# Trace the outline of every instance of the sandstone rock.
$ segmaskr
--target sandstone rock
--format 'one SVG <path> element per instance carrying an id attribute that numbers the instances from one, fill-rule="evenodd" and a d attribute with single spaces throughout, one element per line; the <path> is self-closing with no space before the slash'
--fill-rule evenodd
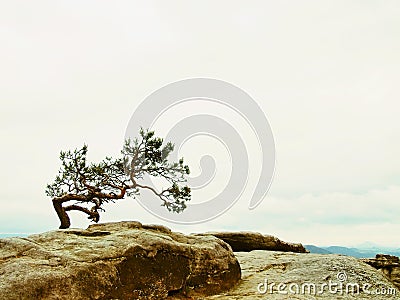
<path id="1" fill-rule="evenodd" d="M 399 257 L 388 255 L 381 254 L 377 254 L 375 259 L 362 259 L 362 261 L 381 271 L 386 276 L 400 289 L 400 261 Z"/>
<path id="2" fill-rule="evenodd" d="M 229 245 L 212 236 L 189 236 L 172 232 L 166 227 L 154 225 L 143 225 L 138 222 L 120 222 L 91 225 L 87 230 L 77 229 L 58 230 L 36 235 L 32 235 L 27 238 L 12 238 L 0 239 L 0 299 L 162 299 L 188 291 L 194 293 L 209 294 L 219 292 L 233 286 L 240 278 L 240 267 Z"/>
<path id="3" fill-rule="evenodd" d="M 240 252 L 236 253 L 242 269 L 242 279 L 240 283 L 227 292 L 212 296 L 196 298 L 204 300 L 229 300 L 282 299 L 379 299 L 400 299 L 400 291 L 380 272 L 368 265 L 353 257 L 330 254 L 326 255 L 316 254 L 289 253 L 270 251 L 252 251 L 250 252 Z M 287 286 L 281 285 L 281 292 L 287 292 L 287 294 L 278 293 L 278 286 L 281 282 Z M 263 291 L 267 279 L 267 289 L 265 295 L 257 290 Z M 270 292 L 272 283 L 275 284 Z"/>
<path id="4" fill-rule="evenodd" d="M 235 252 L 239 252 L 243 251 L 246 252 L 254 250 L 265 250 L 278 251 L 289 252 L 308 253 L 308 251 L 304 248 L 302 244 L 299 244 L 284 242 L 273 236 L 267 235 L 262 235 L 261 233 L 251 232 L 209 232 L 202 234 L 197 234 L 197 236 L 211 235 L 216 237 L 224 241 L 230 245 Z"/>

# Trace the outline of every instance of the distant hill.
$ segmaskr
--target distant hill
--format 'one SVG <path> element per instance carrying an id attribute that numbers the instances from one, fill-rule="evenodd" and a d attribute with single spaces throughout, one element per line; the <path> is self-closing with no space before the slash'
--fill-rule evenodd
<path id="1" fill-rule="evenodd" d="M 339 246 L 330 246 L 328 247 L 323 247 L 323 249 L 335 254 L 339 254 L 351 256 L 358 258 L 374 258 L 377 253 L 376 252 L 364 251 L 361 250 L 356 248 L 351 248 Z"/>
<path id="2" fill-rule="evenodd" d="M 356 257 L 357 258 L 374 258 L 378 254 L 387 254 L 396 256 L 400 257 L 400 249 L 392 248 L 381 247 L 377 246 L 373 248 L 367 248 L 365 249 L 352 247 L 334 246 L 326 246 L 326 247 L 311 245 L 303 245 L 310 253 L 321 254 L 338 254 Z"/>
<path id="3" fill-rule="evenodd" d="M 332 254 L 332 252 L 330 252 L 327 250 L 323 248 L 315 246 L 316 245 L 304 245 L 304 246 L 310 253 L 319 254 Z"/>
<path id="4" fill-rule="evenodd" d="M 390 247 L 386 247 L 375 244 L 371 242 L 365 242 L 363 243 L 354 247 L 358 249 L 362 252 L 372 252 L 382 254 L 387 254 L 397 256 L 399 257 L 400 255 L 400 248 Z"/>

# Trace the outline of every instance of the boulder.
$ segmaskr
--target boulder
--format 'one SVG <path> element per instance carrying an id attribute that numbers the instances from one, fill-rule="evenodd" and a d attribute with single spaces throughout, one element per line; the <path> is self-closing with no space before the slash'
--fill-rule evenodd
<path id="1" fill-rule="evenodd" d="M 52 231 L 23 238 L 12 238 L 0 239 L 0 299 L 151 299 L 164 299 L 168 297 L 178 297 L 182 294 L 210 294 L 220 292 L 233 286 L 239 281 L 241 274 L 240 266 L 229 245 L 214 236 L 189 236 L 172 232 L 168 228 L 157 225 L 143 225 L 138 222 L 119 222 L 92 225 L 85 229 L 69 229 Z"/>
<path id="2" fill-rule="evenodd" d="M 195 299 L 210 300 L 228 300 L 237 299 L 246 300 L 269 299 L 273 300 L 290 299 L 306 300 L 329 299 L 335 300 L 340 299 L 376 299 L 380 300 L 400 299 L 400 291 L 380 272 L 356 258 L 342 255 L 281 252 L 256 250 L 256 251 L 236 253 L 242 269 L 242 279 L 240 283 L 227 292 L 216 295 L 200 297 Z"/>
<path id="3" fill-rule="evenodd" d="M 222 240 L 230 245 L 234 252 L 248 252 L 254 250 L 261 250 L 280 251 L 287 252 L 308 253 L 308 251 L 304 248 L 302 244 L 296 243 L 290 243 L 282 241 L 274 236 L 268 235 L 264 235 L 260 233 L 252 232 L 209 232 L 202 234 L 197 234 L 197 236 L 201 236 L 210 235 L 214 236 Z"/>
<path id="4" fill-rule="evenodd" d="M 387 276 L 400 290 L 400 261 L 399 257 L 393 256 L 391 255 L 377 254 L 375 258 L 376 259 L 363 259 L 361 260 L 380 271 Z"/>

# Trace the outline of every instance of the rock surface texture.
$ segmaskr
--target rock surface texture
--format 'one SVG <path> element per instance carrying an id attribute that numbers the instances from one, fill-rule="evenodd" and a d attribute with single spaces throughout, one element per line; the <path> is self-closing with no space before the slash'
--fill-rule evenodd
<path id="1" fill-rule="evenodd" d="M 229 245 L 212 236 L 189 236 L 172 232 L 167 228 L 155 225 L 143 225 L 138 222 L 119 222 L 91 225 L 87 230 L 77 229 L 59 230 L 31 236 L 27 238 L 12 238 L 0 239 L 0 299 L 5 299 L 153 299 L 178 298 L 187 292 L 194 295 L 218 293 L 235 285 L 240 279 L 241 273 L 239 264 Z"/>
<path id="2" fill-rule="evenodd" d="M 170 300 L 181 299 L 225 300 L 284 299 L 400 299 L 400 291 L 395 286 L 398 282 L 399 261 L 397 257 L 378 255 L 376 259 L 362 260 L 347 256 L 328 254 L 293 253 L 306 251 L 302 245 L 285 243 L 276 238 L 255 233 L 212 233 L 189 235 L 171 232 L 168 228 L 156 225 L 143 225 L 138 222 L 119 222 L 93 225 L 86 229 L 70 229 L 53 231 L 24 238 L 14 238 L 0 239 L 0 299 L 115 299 L 166 299 Z M 281 251 L 249 250 L 255 247 L 272 249 Z M 229 243 L 237 250 L 250 252 L 233 252 Z"/>
<path id="3" fill-rule="evenodd" d="M 220 300 L 230 300 L 277 299 L 381 299 L 400 299 L 400 292 L 383 274 L 372 267 L 353 257 L 330 254 L 326 255 L 316 254 L 309 254 L 289 253 L 269 251 L 236 252 L 242 269 L 242 279 L 239 284 L 227 292 L 211 296 L 195 299 Z"/>
<path id="4" fill-rule="evenodd" d="M 262 235 L 261 233 L 251 232 L 209 232 L 202 234 L 196 234 L 199 236 L 212 235 L 226 242 L 231 246 L 233 251 L 238 252 L 242 251 L 246 252 L 254 250 L 264 250 L 279 251 L 288 252 L 307 253 L 308 251 L 304 248 L 302 244 L 290 243 L 282 241 L 275 237 L 270 235 Z"/>
<path id="5" fill-rule="evenodd" d="M 364 262 L 381 271 L 382 272 L 400 289 L 400 261 L 399 257 L 388 255 L 381 254 L 377 254 L 375 259 L 362 259 Z"/>

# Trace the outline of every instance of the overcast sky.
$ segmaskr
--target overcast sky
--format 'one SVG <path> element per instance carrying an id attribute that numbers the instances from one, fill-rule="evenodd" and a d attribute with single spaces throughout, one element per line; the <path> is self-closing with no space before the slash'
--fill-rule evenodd
<path id="1" fill-rule="evenodd" d="M 400 3 L 396 1 L 122 1 L 40 1 L 0 1 L 0 130 L 1 146 L 0 233 L 15 232 L 33 233 L 55 229 L 59 225 L 50 200 L 44 193 L 46 184 L 52 181 L 59 167 L 58 152 L 89 144 L 89 160 L 97 161 L 108 155 L 119 155 L 129 119 L 141 101 L 153 91 L 171 82 L 191 77 L 207 77 L 220 79 L 235 84 L 250 94 L 258 103 L 270 122 L 276 143 L 276 173 L 269 192 L 261 205 L 252 211 L 246 210 L 251 191 L 246 190 L 239 202 L 224 215 L 212 221 L 196 225 L 177 225 L 160 220 L 146 211 L 133 199 L 122 200 L 120 205 L 109 206 L 101 221 L 138 220 L 145 223 L 160 223 L 179 231 L 194 232 L 213 230 L 253 230 L 275 235 L 284 240 L 321 245 L 354 245 L 367 241 L 399 247 L 400 217 L 400 96 Z M 185 154 L 195 172 L 201 153 L 189 151 Z M 73 226 L 85 228 L 88 224 L 85 215 L 73 214 Z"/>

